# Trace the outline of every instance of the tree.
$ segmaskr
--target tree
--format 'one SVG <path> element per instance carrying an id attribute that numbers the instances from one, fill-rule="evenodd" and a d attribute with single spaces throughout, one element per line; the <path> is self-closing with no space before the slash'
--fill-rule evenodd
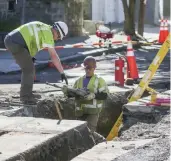
<path id="1" fill-rule="evenodd" d="M 140 6 L 139 13 L 138 28 L 138 35 L 139 33 L 142 37 L 143 36 L 144 28 L 144 20 L 145 12 L 146 4 L 147 0 L 140 0 Z"/>
<path id="2" fill-rule="evenodd" d="M 136 0 L 129 0 L 129 4 L 128 6 L 127 0 L 122 0 L 124 12 L 125 19 L 124 24 L 124 30 L 125 34 L 132 36 L 136 35 L 135 34 L 135 29 L 134 18 L 135 4 Z"/>
<path id="3" fill-rule="evenodd" d="M 82 35 L 83 21 L 83 0 L 65 0 L 65 20 L 69 28 L 69 36 L 80 36 Z"/>
<path id="4" fill-rule="evenodd" d="M 129 6 L 127 2 L 127 0 L 122 0 L 124 12 L 125 19 L 124 24 L 124 31 L 126 35 L 130 35 L 132 38 L 133 39 L 137 39 L 146 40 L 141 36 L 143 36 L 144 26 L 144 19 L 145 11 L 146 1 L 148 0 L 140 0 L 140 9 L 139 13 L 138 28 L 138 33 L 141 35 L 136 34 L 135 31 L 135 17 L 134 19 L 135 13 L 135 8 L 136 0 L 129 0 Z"/>
<path id="5" fill-rule="evenodd" d="M 83 4 L 84 0 L 42 0 L 45 2 L 54 1 L 52 2 L 57 2 L 62 1 L 60 2 L 64 3 L 64 14 L 65 12 L 64 19 L 66 20 L 64 20 L 67 24 L 69 29 L 68 36 L 80 36 L 82 35 L 83 21 Z"/>

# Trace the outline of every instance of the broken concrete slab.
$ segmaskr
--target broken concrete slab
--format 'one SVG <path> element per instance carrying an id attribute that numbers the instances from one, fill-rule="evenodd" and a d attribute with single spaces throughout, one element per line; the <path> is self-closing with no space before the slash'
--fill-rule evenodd
<path id="1" fill-rule="evenodd" d="M 127 129 L 138 122 L 152 123 L 156 124 L 163 116 L 167 115 L 170 111 L 170 106 L 160 105 L 153 105 L 147 104 L 151 102 L 151 96 L 147 96 L 149 97 L 144 97 L 136 101 L 130 102 L 122 106 L 123 114 L 123 120 L 124 126 L 123 126 L 121 131 Z M 158 94 L 157 97 L 160 98 L 170 98 L 170 96 L 171 90 L 169 90 Z"/>
<path id="2" fill-rule="evenodd" d="M 4 119 L 5 119 L 7 123 L 6 127 L 5 125 L 2 125 L 3 127 L 3 128 L 0 127 L 0 131 L 1 130 L 8 131 L 13 131 L 29 133 L 50 133 L 59 134 L 69 130 L 77 127 L 82 126 L 82 124 L 86 124 L 85 122 L 74 120 L 72 120 L 72 125 L 69 124 L 71 124 L 71 120 L 62 120 L 60 124 L 58 126 L 57 124 L 58 120 L 45 119 L 41 118 L 27 117 L 10 117 L 6 118 L 4 117 L 2 118 L 0 117 L 1 122 L 0 125 L 1 127 L 1 124 L 3 124 Z M 14 123 L 9 123 L 12 121 Z"/>
<path id="3" fill-rule="evenodd" d="M 134 102 L 129 103 L 125 105 L 124 104 L 123 111 L 124 115 L 123 116 L 123 126 L 120 130 L 119 135 L 119 137 L 115 139 L 118 141 L 129 141 L 147 139 L 153 139 L 155 138 L 156 140 L 149 143 L 144 146 L 140 147 L 137 149 L 135 149 L 129 153 L 118 158 L 117 161 L 123 161 L 136 160 L 134 161 L 143 160 L 150 161 L 151 159 L 154 160 L 158 161 L 169 160 L 170 155 L 169 151 L 170 151 L 169 139 L 170 129 L 170 107 L 158 106 L 160 107 L 154 106 L 150 107 L 145 105 L 145 103 L 150 101 L 150 97 L 146 97 Z M 170 99 L 170 90 L 165 92 L 158 94 L 158 97 L 169 97 Z M 150 110 L 143 110 L 140 108 L 150 108 Z M 141 103 L 141 106 L 138 105 L 138 103 Z M 136 112 L 135 107 L 138 107 Z"/>
<path id="4" fill-rule="evenodd" d="M 142 146 L 137 149 L 135 149 L 129 153 L 118 158 L 117 161 L 128 161 L 133 160 L 137 161 L 142 160 L 151 161 L 151 159 L 157 161 L 164 161 L 164 160 L 168 161 L 170 157 L 170 143 L 169 139 L 170 135 L 170 112 L 168 112 L 163 115 L 163 113 L 159 113 L 161 114 L 160 119 L 156 120 L 155 122 L 152 120 L 142 120 L 140 117 L 139 121 L 137 117 L 136 116 L 136 121 L 135 123 L 131 125 L 126 122 L 122 125 L 127 127 L 129 128 L 122 128 L 120 134 L 118 138 L 115 139 L 118 141 L 133 141 L 135 140 L 140 141 L 143 139 L 155 139 L 155 140 L 146 145 Z M 135 117 L 135 115 L 131 116 L 130 115 L 131 119 Z M 145 112 L 144 115 L 146 115 Z"/>
<path id="5" fill-rule="evenodd" d="M 2 132 L 5 128 L 10 127 L 13 125 L 17 125 L 23 123 L 33 120 L 33 118 L 27 118 L 27 119 L 23 117 L 9 118 L 5 116 L 0 116 L 0 130 L 2 130 Z"/>
<path id="6" fill-rule="evenodd" d="M 147 96 L 149 97 L 143 97 L 143 98 L 136 101 L 131 102 L 124 105 L 123 108 L 124 109 L 126 109 L 131 112 L 137 112 L 150 113 L 156 109 L 158 109 L 158 108 L 162 110 L 163 109 L 167 109 L 171 108 L 166 106 L 165 108 L 164 104 L 162 107 L 153 105 L 153 106 L 148 105 L 148 102 L 149 104 L 151 100 L 151 96 Z M 170 98 L 170 96 L 171 90 L 168 90 L 168 91 L 161 93 L 156 96 L 159 98 Z"/>
<path id="7" fill-rule="evenodd" d="M 0 160 L 9 161 L 14 161 L 22 159 L 26 161 L 36 161 L 59 160 L 66 161 L 70 160 L 76 156 L 94 146 L 94 142 L 90 135 L 91 135 L 87 127 L 86 122 L 82 121 L 74 120 L 62 120 L 58 126 L 57 120 L 44 119 L 23 117 L 5 117 L 0 116 L 0 129 L 1 133 L 0 138 Z"/>
<path id="8" fill-rule="evenodd" d="M 97 145 L 91 149 L 90 149 L 82 154 L 81 154 L 70 161 L 100 161 L 98 160 L 107 161 L 114 161 L 116 158 L 116 160 L 120 157 L 125 155 L 135 149 L 139 149 L 138 148 L 155 140 L 156 139 L 145 139 L 147 140 L 133 141 L 110 141 L 105 143 L 101 143 Z"/>
<path id="9" fill-rule="evenodd" d="M 1 143 L 0 150 L 1 151 L 0 160 L 6 161 L 9 160 L 19 159 L 22 159 L 22 157 L 26 158 L 20 153 L 27 151 L 28 151 L 39 144 L 48 140 L 55 136 L 55 134 L 36 134 L 17 132 L 10 132 L 1 136 L 0 137 L 0 145 Z"/>
<path id="10" fill-rule="evenodd" d="M 141 160 L 149 161 L 153 160 L 158 161 L 168 161 L 170 157 L 170 147 L 169 143 L 170 125 L 170 110 L 166 110 L 169 112 L 163 113 L 165 114 L 159 112 L 161 115 L 160 119 L 158 119 L 155 123 L 151 120 L 146 121 L 140 119 L 135 115 L 128 115 L 128 119 L 133 119 L 134 117 L 138 120 L 131 125 L 126 122 L 123 123 L 123 127 L 128 127 L 126 128 L 122 128 L 118 137 L 114 138 L 114 140 L 105 143 L 101 143 L 90 149 L 82 154 L 81 154 L 73 159 L 71 160 L 74 161 L 94 161 L 98 160 L 109 161 L 131 161 L 129 160 L 138 161 L 143 161 Z M 148 114 L 142 112 L 141 111 L 142 115 L 146 116 Z M 170 94 L 170 91 L 166 91 L 165 94 Z M 131 108 L 133 106 L 127 106 Z M 124 105 L 125 106 L 128 104 Z"/>

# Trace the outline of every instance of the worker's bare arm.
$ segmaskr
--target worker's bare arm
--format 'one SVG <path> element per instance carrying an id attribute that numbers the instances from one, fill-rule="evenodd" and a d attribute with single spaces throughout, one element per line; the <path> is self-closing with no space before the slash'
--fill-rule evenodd
<path id="1" fill-rule="evenodd" d="M 55 49 L 53 48 L 48 48 L 48 51 L 50 55 L 51 59 L 53 63 L 60 73 L 61 73 L 65 72 L 63 70 L 63 66 L 62 68 L 61 62 L 57 53 Z"/>

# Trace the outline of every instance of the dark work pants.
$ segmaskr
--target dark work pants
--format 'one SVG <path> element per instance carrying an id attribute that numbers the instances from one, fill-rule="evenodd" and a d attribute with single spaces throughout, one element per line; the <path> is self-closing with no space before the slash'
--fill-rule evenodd
<path id="1" fill-rule="evenodd" d="M 13 56 L 16 61 L 16 62 L 20 67 L 22 72 L 21 79 L 20 97 L 27 97 L 31 95 L 32 93 L 33 86 L 34 80 L 34 76 L 35 72 L 34 65 L 32 59 L 32 58 L 29 53 L 28 50 L 21 45 L 16 43 L 12 41 L 11 37 L 8 35 L 7 35 L 4 40 L 5 45 L 7 49 L 11 52 Z"/>

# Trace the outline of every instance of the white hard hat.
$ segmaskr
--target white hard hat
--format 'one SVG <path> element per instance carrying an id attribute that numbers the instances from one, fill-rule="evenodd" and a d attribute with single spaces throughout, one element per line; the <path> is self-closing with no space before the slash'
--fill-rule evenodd
<path id="1" fill-rule="evenodd" d="M 68 27 L 66 23 L 61 21 L 56 21 L 58 22 L 54 22 L 53 27 L 59 31 L 61 40 L 64 38 L 62 37 L 65 37 L 68 33 Z"/>

